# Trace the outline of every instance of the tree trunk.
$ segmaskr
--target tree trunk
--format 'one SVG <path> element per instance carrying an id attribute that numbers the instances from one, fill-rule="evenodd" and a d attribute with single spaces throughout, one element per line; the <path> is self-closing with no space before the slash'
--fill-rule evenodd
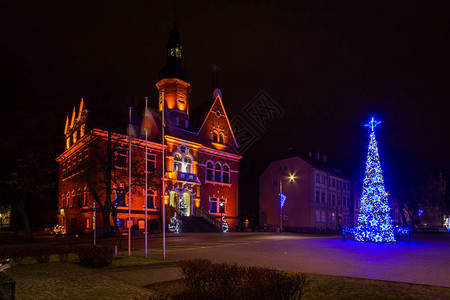
<path id="1" fill-rule="evenodd" d="M 18 209 L 22 217 L 23 224 L 27 235 L 27 240 L 28 242 L 32 242 L 34 241 L 34 237 L 33 233 L 29 219 L 27 212 L 26 214 L 25 203 L 25 195 L 23 195 L 23 196 L 19 198 L 19 202 Z"/>
<path id="2" fill-rule="evenodd" d="M 103 236 L 105 237 L 109 237 L 111 236 L 111 232 L 110 215 L 110 206 L 105 205 L 101 210 L 102 210 L 103 226 Z"/>
<path id="3" fill-rule="evenodd" d="M 122 251 L 121 238 L 121 234 L 120 230 L 118 226 L 117 219 L 117 210 L 114 206 L 112 209 L 112 216 L 114 224 L 115 229 L 116 241 L 116 245 L 120 251 L 121 249 Z"/>

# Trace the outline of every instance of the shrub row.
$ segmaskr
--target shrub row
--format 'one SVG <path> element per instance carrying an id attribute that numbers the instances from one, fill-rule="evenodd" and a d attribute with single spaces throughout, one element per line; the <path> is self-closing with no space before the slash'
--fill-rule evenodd
<path id="1" fill-rule="evenodd" d="M 194 259 L 196 260 L 187 260 L 180 263 L 182 273 L 185 277 L 184 281 L 187 289 L 186 293 L 179 297 L 183 299 L 291 299 L 300 299 L 303 293 L 303 289 L 305 285 L 305 276 L 302 274 L 290 274 L 272 269 L 257 267 L 249 267 L 216 263 L 206 260 Z"/>
<path id="2" fill-rule="evenodd" d="M 10 258 L 16 263 L 21 263 L 24 258 L 30 257 L 36 260 L 37 263 L 48 263 L 49 261 L 50 255 L 57 255 L 60 261 L 63 262 L 67 261 L 70 254 L 77 254 L 81 264 L 86 266 L 99 267 L 107 266 L 111 264 L 114 251 L 113 248 L 102 245 L 63 245 L 61 246 L 45 246 L 22 248 L 6 248 L 0 249 L 0 260 Z"/>

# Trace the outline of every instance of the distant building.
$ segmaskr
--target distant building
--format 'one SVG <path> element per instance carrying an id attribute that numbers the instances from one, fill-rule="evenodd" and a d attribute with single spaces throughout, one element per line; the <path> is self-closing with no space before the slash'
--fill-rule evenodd
<path id="1" fill-rule="evenodd" d="M 9 228 L 10 226 L 10 217 L 11 211 L 10 206 L 6 206 L 8 207 L 0 207 L 0 228 Z"/>
<path id="2" fill-rule="evenodd" d="M 280 206 L 279 202 L 280 184 L 282 185 L 282 192 L 287 198 L 282 211 L 282 224 L 284 230 L 297 232 L 326 231 L 338 231 L 344 226 L 355 226 L 359 210 L 361 185 L 352 183 L 350 179 L 337 170 L 332 168 L 327 164 L 325 155 L 320 156 L 318 152 L 314 156 L 310 153 L 306 154 L 292 151 L 282 159 L 271 162 L 260 177 L 259 215 L 260 225 L 269 228 L 278 228 L 280 224 Z M 295 176 L 294 180 L 288 179 L 291 175 Z"/>
<path id="3" fill-rule="evenodd" d="M 132 225 L 138 225 L 142 230 L 145 226 L 145 202 L 148 208 L 148 220 L 155 219 L 161 223 L 163 217 L 168 220 L 175 213 L 187 216 L 200 215 L 219 220 L 223 216 L 232 230 L 238 222 L 238 181 L 240 156 L 236 154 L 237 144 L 224 105 L 220 89 L 215 88 L 212 99 L 195 111 L 190 112 L 189 100 L 191 88 L 187 74 L 181 65 L 181 56 L 182 50 L 178 31 L 174 28 L 170 33 L 170 38 L 167 45 L 167 64 L 159 73 L 159 81 L 155 84 L 159 92 L 159 101 L 153 105 L 160 113 L 155 117 L 159 118 L 163 108 L 166 112 L 165 157 L 165 167 L 162 173 L 162 151 L 161 122 L 158 121 L 157 135 L 149 139 L 147 155 L 145 151 L 145 140 L 143 132 L 132 140 L 132 156 L 134 160 L 146 161 L 149 173 L 156 174 L 155 178 L 166 180 L 166 190 L 162 191 L 161 185 L 149 188 L 147 200 L 145 198 L 145 190 L 141 185 L 132 191 L 131 212 L 131 220 L 128 220 L 129 195 L 117 203 L 118 226 L 125 229 Z M 82 98 L 79 109 L 74 108 L 71 117 L 67 117 L 64 133 L 66 149 L 57 159 L 59 166 L 59 224 L 65 226 L 68 233 L 91 232 L 93 228 L 93 192 L 87 183 L 86 178 L 89 167 L 99 164 L 99 157 L 106 157 L 104 145 L 109 132 L 95 124 L 95 120 L 102 112 L 90 110 Z M 122 131 L 113 132 L 114 150 L 112 172 L 123 174 L 119 182 L 113 182 L 112 188 L 114 192 L 127 185 L 129 140 L 124 125 Z M 100 210 L 97 209 L 97 227 L 101 230 L 103 226 Z M 105 192 L 99 189 L 99 199 L 105 199 Z M 162 205 L 166 205 L 166 217 L 162 215 Z M 138 175 L 145 174 L 145 168 L 141 168 Z M 117 194 L 113 192 L 111 201 L 116 200 Z M 163 106 L 163 92 L 165 101 Z M 98 178 L 104 175 L 99 173 Z"/>

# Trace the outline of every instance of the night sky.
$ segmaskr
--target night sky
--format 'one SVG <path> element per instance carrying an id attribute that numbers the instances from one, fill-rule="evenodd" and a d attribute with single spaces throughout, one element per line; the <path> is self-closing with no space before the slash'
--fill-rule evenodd
<path id="1" fill-rule="evenodd" d="M 283 117 L 267 123 L 266 130 L 244 155 L 240 173 L 248 178 L 241 181 L 241 201 L 245 210 L 253 205 L 257 191 L 257 176 L 270 160 L 286 152 L 289 147 L 327 154 L 328 159 L 355 178 L 362 178 L 367 150 L 369 131 L 364 126 L 372 113 L 384 122 L 376 130 L 387 189 L 395 194 L 442 171 L 447 179 L 450 172 L 450 122 L 448 116 L 450 70 L 449 28 L 450 5 L 448 1 L 400 1 L 348 4 L 338 1 L 320 4 L 296 1 L 91 1 L 34 1 L 15 3 L 4 1 L 0 4 L 1 40 L 1 127 L 4 134 L 32 113 L 44 115 L 37 125 L 44 130 L 59 131 L 62 150 L 65 116 L 84 97 L 88 103 L 96 103 L 107 90 L 128 106 L 130 97 L 137 96 L 141 101 L 147 95 L 154 104 L 157 92 L 158 71 L 166 64 L 165 47 L 175 20 L 183 47 L 182 65 L 188 72 L 192 88 L 191 109 L 211 99 L 213 87 L 211 65 L 219 66 L 219 81 L 228 115 L 232 118 L 242 114 L 242 107 L 263 89 L 285 110 Z"/>

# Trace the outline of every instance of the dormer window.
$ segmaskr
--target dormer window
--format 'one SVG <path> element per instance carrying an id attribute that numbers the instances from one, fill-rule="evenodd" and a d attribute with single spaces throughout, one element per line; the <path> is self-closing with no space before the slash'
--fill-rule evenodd
<path id="1" fill-rule="evenodd" d="M 168 56 L 171 57 L 176 57 L 180 59 L 181 59 L 181 46 L 176 46 L 171 48 L 170 48 L 168 52 Z"/>
<path id="2" fill-rule="evenodd" d="M 218 143 L 219 139 L 219 135 L 215 130 L 213 133 L 213 141 L 214 143 Z"/>

